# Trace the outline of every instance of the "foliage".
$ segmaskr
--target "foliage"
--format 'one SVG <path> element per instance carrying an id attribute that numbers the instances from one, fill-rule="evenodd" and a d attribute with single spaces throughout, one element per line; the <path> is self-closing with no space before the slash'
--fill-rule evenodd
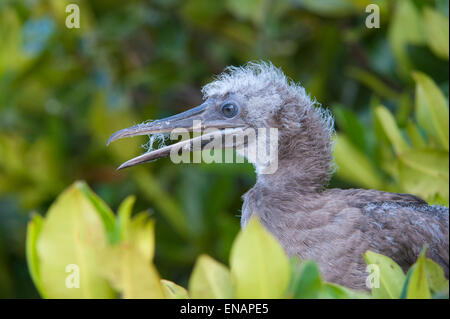
<path id="1" fill-rule="evenodd" d="M 448 0 L 332 0 L 248 0 L 157 0 L 109 1 L 67 0 L 1 0 L 0 9 L 0 297 L 39 297 L 27 271 L 25 256 L 30 250 L 25 241 L 30 212 L 46 213 L 55 197 L 75 180 L 86 180 L 108 205 L 115 208 L 130 194 L 136 194 L 136 211 L 148 210 L 158 227 L 155 237 L 155 261 L 162 276 L 188 287 L 190 272 L 199 255 L 206 254 L 223 264 L 227 262 L 234 239 L 239 230 L 240 196 L 252 186 L 256 177 L 250 164 L 212 164 L 176 165 L 166 159 L 119 173 L 114 170 L 122 162 L 139 153 L 145 138 L 119 141 L 106 149 L 105 142 L 113 131 L 147 120 L 175 114 L 201 102 L 200 88 L 228 65 L 239 65 L 254 59 L 270 60 L 303 85 L 309 93 L 335 114 L 338 137 L 335 155 L 338 167 L 329 187 L 363 187 L 417 194 L 432 203 L 448 204 L 448 144 L 444 120 L 448 111 Z M 80 4 L 81 29 L 65 28 L 65 6 L 69 3 Z M 365 27 L 366 7 L 370 2 L 380 6 L 380 28 L 369 29 Z M 108 242 L 124 238 L 110 230 L 118 225 L 111 222 L 109 209 L 105 209 L 100 222 L 106 223 Z M 183 291 L 165 281 L 164 294 L 183 295 Z M 32 232 L 39 233 L 41 226 L 39 215 L 34 213 Z M 134 264 L 133 253 L 127 262 Z M 114 289 L 123 284 L 116 280 Z"/>
<path id="2" fill-rule="evenodd" d="M 428 6 L 416 7 L 411 1 L 398 1 L 389 32 L 389 42 L 399 63 L 399 74 L 406 83 L 415 81 L 415 102 L 411 101 L 413 87 L 404 89 L 401 93 L 396 92 L 371 74 L 361 70 L 352 69 L 353 76 L 374 90 L 377 96 L 372 99 L 370 111 L 374 129 L 372 134 L 364 130 L 364 125 L 354 114 L 339 107 L 336 110 L 336 120 L 342 131 L 339 135 L 335 154 L 337 163 L 340 168 L 337 173 L 342 178 L 367 188 L 385 189 L 390 191 L 411 193 L 419 196 L 431 203 L 449 205 L 449 194 L 448 190 L 449 178 L 449 122 L 448 99 L 432 79 L 425 73 L 415 70 L 406 51 L 408 45 L 427 45 L 434 54 L 445 60 L 449 60 L 448 17 Z M 380 101 L 381 96 L 398 111 L 395 117 Z"/>
<path id="3" fill-rule="evenodd" d="M 154 249 L 154 224 L 143 212 L 131 218 L 134 198 L 129 196 L 121 205 L 115 218 L 108 208 L 88 187 L 84 182 L 76 182 L 59 196 L 44 220 L 37 215 L 29 222 L 27 240 L 27 257 L 32 278 L 42 297 L 51 298 L 167 298 L 171 299 L 200 298 L 337 298 L 371 298 L 366 292 L 356 291 L 323 281 L 316 263 L 312 261 L 289 260 L 275 238 L 264 228 L 256 217 L 252 218 L 246 228 L 240 232 L 234 241 L 230 258 L 230 269 L 206 255 L 199 256 L 190 277 L 188 290 L 168 280 L 161 279 L 153 261 Z M 440 266 L 425 257 L 425 249 L 406 277 L 398 265 L 388 257 L 369 251 L 363 256 L 369 265 L 377 265 L 379 269 L 380 286 L 372 288 L 372 298 L 429 298 L 434 294 L 448 294 L 448 283 Z"/>
<path id="4" fill-rule="evenodd" d="M 366 154 L 353 143 L 351 135 L 358 131 L 364 135 L 362 125 L 357 118 L 341 110 L 337 119 L 345 123 L 345 133 L 339 134 L 335 153 L 336 161 L 340 168 L 338 174 L 366 187 L 377 188 L 383 188 L 393 191 L 410 193 L 420 196 L 431 203 L 449 205 L 449 193 L 448 189 L 449 179 L 449 114 L 447 102 L 443 94 L 433 81 L 426 75 L 420 72 L 414 72 L 413 76 L 416 82 L 416 101 L 415 106 L 416 122 L 410 119 L 402 131 L 394 116 L 384 105 L 378 105 L 373 108 L 372 115 L 377 127 L 375 131 L 377 139 L 376 146 L 380 148 L 379 165 L 386 177 L 379 173 Z M 352 160 L 347 159 L 349 154 L 353 154 Z M 366 147 L 364 140 L 361 146 Z"/>

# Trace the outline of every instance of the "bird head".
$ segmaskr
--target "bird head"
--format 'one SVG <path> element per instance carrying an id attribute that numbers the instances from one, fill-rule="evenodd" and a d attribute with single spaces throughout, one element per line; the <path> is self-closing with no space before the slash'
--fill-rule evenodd
<path id="1" fill-rule="evenodd" d="M 281 147 L 277 151 L 277 155 L 286 156 L 285 151 L 299 151 L 297 143 L 292 143 L 293 139 L 303 141 L 307 144 L 303 148 L 321 138 L 328 146 L 332 127 L 332 118 L 325 112 L 318 110 L 314 107 L 314 101 L 306 94 L 305 89 L 287 78 L 282 71 L 271 63 L 261 62 L 251 62 L 241 67 L 229 67 L 212 82 L 203 87 L 204 103 L 187 111 L 167 118 L 147 122 L 123 129 L 113 134 L 109 139 L 108 144 L 120 138 L 163 133 L 167 133 L 179 129 L 191 130 L 200 129 L 205 133 L 199 137 L 186 140 L 145 153 L 122 164 L 119 169 L 151 161 L 171 154 L 175 147 L 190 151 L 195 150 L 194 143 L 197 138 L 199 149 L 204 149 L 209 143 L 211 137 L 223 136 L 228 137 L 235 137 L 230 144 L 223 144 L 224 148 L 233 147 L 245 154 L 249 147 L 255 144 L 260 130 L 274 128 L 280 132 L 275 143 Z M 243 140 L 238 138 L 246 133 L 251 129 L 256 134 Z M 269 139 L 267 143 L 273 143 Z"/>

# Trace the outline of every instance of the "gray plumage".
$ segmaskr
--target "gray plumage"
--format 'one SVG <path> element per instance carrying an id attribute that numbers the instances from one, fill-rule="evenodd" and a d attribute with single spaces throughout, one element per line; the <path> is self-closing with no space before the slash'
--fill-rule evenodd
<path id="1" fill-rule="evenodd" d="M 212 117 L 217 125 L 218 114 L 211 116 L 212 112 L 218 112 L 219 106 L 231 99 L 241 108 L 234 119 L 223 119 L 224 126 L 234 123 L 248 127 L 276 127 L 279 133 L 278 169 L 272 174 L 262 174 L 258 163 L 254 163 L 257 173 L 257 183 L 243 196 L 242 227 L 246 224 L 252 214 L 257 214 L 263 224 L 278 240 L 289 255 L 314 260 L 318 263 L 325 280 L 358 289 L 366 289 L 366 264 L 362 256 L 368 249 L 390 257 L 406 271 L 416 260 L 424 245 L 428 245 L 427 256 L 440 264 L 448 278 L 449 246 L 449 208 L 429 205 L 421 199 L 413 195 L 392 193 L 373 190 L 351 189 L 346 190 L 325 188 L 334 170 L 332 153 L 334 129 L 333 119 L 329 112 L 317 106 L 300 85 L 288 80 L 281 70 L 268 63 L 250 63 L 243 67 L 230 67 L 213 82 L 203 87 L 206 108 L 186 113 L 183 119 L 194 118 L 192 114 L 203 119 Z M 128 128 L 114 134 L 111 139 L 163 131 L 163 125 L 157 121 L 145 128 Z M 122 167 L 131 166 L 160 157 L 168 151 L 160 152 L 126 162 Z"/>
<path id="2" fill-rule="evenodd" d="M 429 245 L 428 256 L 442 266 L 448 279 L 448 262 L 449 258 L 448 243 L 448 208 L 427 205 L 423 200 L 408 194 L 397 194 L 370 190 L 352 189 L 346 190 L 334 189 L 312 192 L 295 191 L 288 185 L 283 185 L 275 195 L 271 187 L 261 185 L 259 181 L 244 197 L 243 217 L 245 222 L 252 213 L 256 212 L 267 229 L 276 236 L 288 254 L 303 259 L 312 259 L 318 262 L 324 278 L 328 281 L 359 289 L 365 289 L 366 267 L 362 254 L 369 250 L 388 256 L 398 263 L 406 272 L 417 259 L 424 245 Z M 285 191 L 285 187 L 292 190 Z"/>

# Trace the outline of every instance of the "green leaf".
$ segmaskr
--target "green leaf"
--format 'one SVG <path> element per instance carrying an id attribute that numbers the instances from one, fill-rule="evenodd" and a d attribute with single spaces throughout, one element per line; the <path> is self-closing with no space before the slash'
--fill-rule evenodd
<path id="1" fill-rule="evenodd" d="M 41 295 L 41 296 L 45 298 L 45 293 L 42 286 L 40 272 L 39 258 L 36 247 L 37 240 L 42 228 L 43 222 L 43 218 L 37 214 L 33 214 L 31 221 L 28 223 L 26 241 L 26 257 L 30 274 L 34 284 Z"/>
<path id="2" fill-rule="evenodd" d="M 367 293 L 354 291 L 345 287 L 336 284 L 330 283 L 324 283 L 320 297 L 320 298 L 325 299 L 323 298 L 330 299 L 369 299 L 370 295 Z"/>
<path id="3" fill-rule="evenodd" d="M 367 293 L 357 292 L 347 288 L 331 283 L 324 282 L 320 275 L 320 271 L 317 265 L 314 261 L 306 261 L 300 264 L 294 259 L 291 265 L 292 271 L 291 281 L 287 297 L 300 299 L 305 298 L 310 299 L 314 299 L 318 298 L 323 299 L 356 299 L 367 298 L 371 297 Z"/>
<path id="4" fill-rule="evenodd" d="M 316 298 L 320 295 L 322 288 L 322 280 L 320 275 L 320 271 L 315 261 L 308 260 L 301 263 L 300 268 L 297 275 L 293 278 L 292 283 L 292 297 L 296 299 L 302 299 L 307 298 L 309 299 Z"/>
<path id="5" fill-rule="evenodd" d="M 428 295 L 432 295 L 427 293 L 422 281 L 421 284 L 421 288 L 416 286 L 415 288 L 410 286 L 411 279 L 414 275 L 416 279 L 419 278 L 416 269 L 419 267 L 420 263 L 425 263 L 425 268 L 426 280 L 429 290 L 433 294 L 433 298 L 437 296 L 439 297 L 443 297 L 447 295 L 448 300 L 449 282 L 446 278 L 442 267 L 432 260 L 428 258 L 423 258 L 425 255 L 425 249 L 419 257 L 418 261 L 409 269 L 401 297 L 403 299 L 408 298 L 410 290 L 418 290 L 419 295 L 426 296 L 424 297 L 429 298 Z M 420 275 L 423 276 L 423 273 Z M 422 280 L 424 279 L 420 278 Z"/>
<path id="6" fill-rule="evenodd" d="M 407 290 L 407 299 L 430 299 L 431 296 L 428 284 L 426 271 L 426 267 L 425 248 L 418 259 L 416 263 L 413 271 L 410 278 Z"/>
<path id="7" fill-rule="evenodd" d="M 130 218 L 135 200 L 134 196 L 128 196 L 119 207 L 117 225 L 117 230 L 120 235 L 121 241 L 111 248 L 104 251 L 102 255 L 104 261 L 102 268 L 102 272 L 109 281 L 113 284 L 116 289 L 122 293 L 123 298 L 136 298 L 140 299 L 151 298 L 164 298 L 165 294 L 164 289 L 160 281 L 159 275 L 152 262 L 154 254 L 154 221 L 149 219 L 147 213 L 140 213 L 130 220 Z"/>
<path id="8" fill-rule="evenodd" d="M 155 238 L 154 234 L 155 230 L 155 222 L 153 219 L 149 219 L 148 215 L 145 211 L 136 215 L 131 221 L 129 227 L 129 239 L 130 245 L 133 245 L 143 258 L 148 262 L 152 262 L 154 256 L 155 244 Z"/>
<path id="9" fill-rule="evenodd" d="M 443 14 L 429 7 L 425 7 L 423 11 L 425 24 L 426 38 L 428 45 L 433 52 L 438 56 L 444 59 L 449 60 L 449 19 Z"/>
<path id="10" fill-rule="evenodd" d="M 93 192 L 85 182 L 77 182 L 76 184 L 79 189 L 86 197 L 86 198 L 90 200 L 92 205 L 94 206 L 100 216 L 105 228 L 109 242 L 113 244 L 116 240 L 115 235 L 115 223 L 114 214 L 107 204 L 98 196 Z"/>
<path id="11" fill-rule="evenodd" d="M 124 243 L 137 251 L 143 258 L 149 262 L 152 262 L 154 254 L 154 248 L 155 242 L 154 235 L 155 225 L 154 220 L 150 219 L 146 212 L 141 212 L 131 219 L 132 210 L 136 199 L 135 196 L 129 196 L 123 201 L 119 207 L 117 220 L 116 223 L 116 230 L 118 233 L 117 237 Z"/>
<path id="12" fill-rule="evenodd" d="M 425 268 L 428 282 L 430 289 L 432 293 L 443 293 L 448 294 L 449 290 L 449 282 L 446 278 L 442 267 L 432 260 L 426 257 L 425 264 Z"/>
<path id="13" fill-rule="evenodd" d="M 182 2 L 181 3 L 180 10 L 180 14 L 182 18 L 191 24 L 198 28 L 210 31 L 214 31 L 217 25 L 217 21 L 222 18 L 221 15 L 223 15 L 225 3 L 224 1 L 196 0 L 187 0 Z M 162 72 L 155 72 L 155 74 L 159 74 Z"/>
<path id="14" fill-rule="evenodd" d="M 337 142 L 334 151 L 335 160 L 338 168 L 336 173 L 338 177 L 364 187 L 378 189 L 383 188 L 383 181 L 368 157 L 354 146 L 344 134 L 337 134 Z"/>
<path id="15" fill-rule="evenodd" d="M 426 142 L 417 126 L 411 121 L 409 121 L 406 126 L 406 130 L 408 134 L 408 136 L 414 148 L 425 148 L 426 146 Z"/>
<path id="16" fill-rule="evenodd" d="M 10 6 L 3 6 L 0 12 L 0 19 L 1 23 L 0 28 L 0 37 L 2 40 L 2 49 L 0 52 L 0 74 L 4 74 L 7 70 L 20 71 L 25 68 L 29 63 L 29 59 L 22 48 L 23 34 L 21 31 L 21 21 L 20 14 Z"/>
<path id="17" fill-rule="evenodd" d="M 228 9 L 236 16 L 241 19 L 250 19 L 257 24 L 261 24 L 264 18 L 265 7 L 265 0 L 249 0 L 245 1 L 233 0 L 225 0 Z"/>
<path id="18" fill-rule="evenodd" d="M 421 150 L 412 150 L 402 154 L 399 157 L 399 171 L 400 181 L 402 186 L 406 192 L 418 195 L 429 201 L 433 201 L 438 193 L 444 202 L 448 203 L 449 197 L 448 185 L 449 183 L 449 153 L 445 151 L 432 149 L 423 149 Z"/>
<path id="19" fill-rule="evenodd" d="M 244 230 L 239 233 L 233 244 L 230 257 L 231 273 L 235 288 L 236 298 L 282 298 L 289 283 L 290 271 L 289 261 L 280 245 L 277 241 L 261 224 L 256 216 L 253 216 Z"/>
<path id="20" fill-rule="evenodd" d="M 85 193 L 86 185 L 81 182 L 77 182 L 61 194 L 51 206 L 47 214 L 36 243 L 37 257 L 39 261 L 39 274 L 42 290 L 47 298 L 109 298 L 114 297 L 114 293 L 106 279 L 99 274 L 98 267 L 102 262 L 98 260 L 98 252 L 107 247 L 108 241 L 104 223 L 101 215 Z M 76 288 L 76 283 L 79 274 L 79 288 Z"/>
<path id="21" fill-rule="evenodd" d="M 222 299 L 233 298 L 233 290 L 230 273 L 228 269 L 225 266 L 206 255 L 201 255 L 197 260 L 189 282 L 189 293 L 191 298 L 200 299 L 212 298 L 217 299 Z"/>
<path id="22" fill-rule="evenodd" d="M 101 256 L 103 261 L 101 270 L 103 275 L 113 284 L 116 289 L 121 292 L 123 298 L 128 299 L 145 299 L 158 298 L 156 299 L 166 298 L 161 284 L 159 275 L 155 267 L 150 263 L 135 249 L 125 243 L 113 247 L 106 251 Z"/>
<path id="23" fill-rule="evenodd" d="M 128 236 L 129 226 L 131 216 L 133 207 L 136 199 L 135 196 L 129 196 L 123 201 L 119 207 L 116 222 L 116 230 L 115 239 L 117 243 L 120 240 L 126 240 Z"/>
<path id="24" fill-rule="evenodd" d="M 407 51 L 407 45 L 410 44 L 417 44 L 416 45 L 424 43 L 425 39 L 425 33 L 422 19 L 420 13 L 412 2 L 408 0 L 399 0 L 395 2 L 395 9 L 388 33 L 388 38 L 394 54 L 398 62 L 401 72 L 405 77 L 412 64 L 411 63 Z"/>
<path id="25" fill-rule="evenodd" d="M 320 1 L 312 0 L 301 0 L 303 1 L 296 0 L 301 6 L 315 13 L 326 16 L 334 17 L 338 17 L 345 16 L 357 13 L 359 8 L 350 1 L 344 0 L 324 0 Z"/>
<path id="26" fill-rule="evenodd" d="M 378 95 L 381 97 L 388 99 L 396 99 L 400 98 L 400 94 L 385 83 L 374 74 L 361 68 L 354 67 L 350 67 L 347 72 L 349 76 L 354 78 L 369 88 L 373 93 Z"/>
<path id="27" fill-rule="evenodd" d="M 400 297 L 400 299 L 407 299 L 407 295 L 408 287 L 412 274 L 415 268 L 415 265 L 414 265 L 412 266 L 411 266 L 407 273 L 406 277 L 402 290 Z"/>
<path id="28" fill-rule="evenodd" d="M 138 169 L 132 174 L 135 181 L 145 197 L 154 204 L 157 209 L 159 209 L 162 214 L 178 233 L 185 238 L 189 238 L 189 231 L 187 225 L 186 217 L 171 196 L 163 190 L 153 175 L 145 169 Z"/>
<path id="29" fill-rule="evenodd" d="M 166 298 L 169 299 L 188 299 L 189 297 L 187 292 L 186 289 L 172 282 L 172 281 L 161 279 L 160 282 L 163 288 L 164 293 Z"/>
<path id="30" fill-rule="evenodd" d="M 342 106 L 336 106 L 332 109 L 335 116 L 336 123 L 340 130 L 351 140 L 352 144 L 356 146 L 360 151 L 366 151 L 367 147 L 366 130 L 364 126 L 360 121 L 357 115 L 351 111 L 347 109 Z"/>
<path id="31" fill-rule="evenodd" d="M 405 281 L 405 275 L 402 270 L 400 266 L 394 262 L 391 258 L 382 255 L 371 251 L 367 251 L 363 256 L 368 266 L 369 265 L 374 265 L 376 270 L 375 269 L 374 275 L 379 277 L 379 285 L 378 289 L 375 284 L 372 288 L 372 297 L 379 299 L 395 299 L 400 297 L 402 290 L 403 285 Z"/>
<path id="32" fill-rule="evenodd" d="M 397 100 L 397 104 L 395 108 L 395 119 L 399 127 L 404 128 L 410 120 L 410 116 L 412 115 L 414 111 L 414 107 L 413 98 L 414 97 L 410 96 L 410 92 L 403 92 Z M 377 106 L 379 105 L 378 103 Z"/>
<path id="33" fill-rule="evenodd" d="M 413 77 L 416 82 L 416 114 L 418 123 L 426 132 L 430 136 L 446 150 L 449 151 L 449 112 L 447 103 L 444 95 L 434 81 L 425 74 L 420 72 L 414 72 Z"/>
<path id="34" fill-rule="evenodd" d="M 394 149 L 396 154 L 400 154 L 408 150 L 409 146 L 403 137 L 397 125 L 393 116 L 386 107 L 382 106 L 378 106 L 375 110 L 375 114 L 378 122 L 381 127 L 382 127 L 384 132 L 388 138 Z"/>

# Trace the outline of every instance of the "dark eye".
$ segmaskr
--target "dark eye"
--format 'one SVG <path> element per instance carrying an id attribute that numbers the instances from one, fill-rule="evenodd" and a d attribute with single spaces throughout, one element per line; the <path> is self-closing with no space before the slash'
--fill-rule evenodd
<path id="1" fill-rule="evenodd" d="M 230 118 L 234 117 L 237 113 L 238 112 L 238 108 L 235 104 L 231 103 L 225 103 L 221 108 L 221 112 L 222 110 L 223 115 L 229 118 Z"/>

